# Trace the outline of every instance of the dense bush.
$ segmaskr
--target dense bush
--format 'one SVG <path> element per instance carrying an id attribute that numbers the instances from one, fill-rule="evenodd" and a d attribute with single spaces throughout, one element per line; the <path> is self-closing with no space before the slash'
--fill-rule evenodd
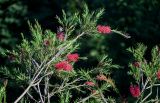
<path id="1" fill-rule="evenodd" d="M 43 30 L 36 20 L 35 26 L 29 23 L 32 39 L 30 40 L 25 39 L 24 35 L 22 34 L 23 39 L 21 44 L 14 50 L 1 53 L 5 56 L 8 56 L 9 61 L 12 66 L 8 67 L 1 67 L 1 73 L 9 78 L 4 81 L 4 87 L 2 87 L 0 100 L 4 102 L 6 101 L 6 96 L 5 89 L 7 85 L 10 86 L 17 85 L 17 89 L 24 89 L 20 96 L 16 97 L 14 103 L 23 102 L 32 102 L 39 103 L 37 102 L 48 103 L 68 103 L 73 102 L 78 103 L 85 102 L 89 103 L 116 102 L 120 101 L 124 102 L 129 101 L 129 102 L 133 101 L 142 103 L 143 102 L 157 102 L 159 101 L 158 84 L 160 76 L 159 69 L 159 48 L 155 47 L 152 52 L 152 56 L 153 58 L 151 62 L 147 62 L 143 57 L 146 47 L 141 44 L 138 45 L 137 49 L 133 48 L 129 48 L 128 51 L 132 53 L 134 57 L 135 61 L 129 65 L 131 69 L 129 70 L 128 74 L 132 76 L 135 81 L 130 83 L 130 87 L 128 89 L 133 97 L 126 98 L 122 96 L 117 87 L 120 85 L 115 84 L 114 80 L 111 78 L 112 72 L 118 69 L 122 69 L 124 67 L 113 64 L 111 59 L 109 59 L 107 54 L 102 50 L 98 58 L 97 64 L 91 68 L 80 67 L 81 65 L 77 68 L 73 66 L 77 61 L 85 59 L 84 57 L 80 57 L 78 53 L 81 43 L 77 40 L 84 37 L 91 38 L 96 38 L 98 39 L 102 36 L 106 36 L 110 35 L 117 34 L 127 39 L 131 36 L 122 33 L 121 31 L 113 30 L 110 26 L 100 25 L 97 24 L 98 19 L 100 18 L 104 11 L 103 9 L 90 12 L 86 4 L 84 7 L 84 11 L 80 13 L 78 12 L 68 16 L 63 10 L 63 17 L 61 18 L 57 17 L 58 22 L 62 25 L 58 29 L 56 34 L 50 30 Z M 115 96 L 109 93 L 117 94 Z M 157 93 L 153 90 L 156 89 Z M 8 83 L 5 81 L 8 80 Z"/>
<path id="2" fill-rule="evenodd" d="M 143 63 L 143 69 L 148 66 L 148 68 L 154 68 L 154 63 L 150 63 L 154 57 L 152 49 L 156 52 L 155 45 L 159 44 L 159 35 L 158 31 L 160 26 L 159 19 L 160 14 L 159 10 L 160 8 L 158 0 L 133 0 L 129 1 L 125 0 L 117 0 L 113 1 L 105 0 L 85 0 L 89 6 L 90 10 L 95 10 L 95 8 L 104 7 L 105 11 L 104 15 L 98 20 L 98 24 L 105 25 L 110 25 L 112 30 L 116 27 L 116 30 L 120 30 L 124 31 L 125 35 L 129 34 L 132 38 L 127 39 L 122 36 L 113 34 L 105 36 L 106 35 L 91 36 L 93 37 L 87 35 L 81 39 L 78 39 L 77 42 L 81 44 L 78 45 L 78 50 L 74 51 L 81 55 L 88 58 L 87 60 L 80 60 L 74 64 L 74 68 L 78 68 L 76 69 L 79 70 L 83 68 L 87 68 L 87 70 L 92 70 L 93 68 L 97 68 L 97 65 L 102 58 L 106 55 L 110 58 L 112 58 L 112 63 L 120 65 L 118 70 L 111 69 L 110 74 L 111 78 L 114 79 L 118 91 L 121 96 L 121 100 L 125 100 L 129 96 L 130 98 L 129 87 L 133 88 L 137 88 L 140 86 L 140 90 L 143 90 L 142 85 L 138 84 L 142 81 L 137 79 L 133 76 L 127 74 L 130 70 L 136 74 L 133 68 L 136 68 L 130 64 L 134 63 L 135 65 Z M 40 2 L 37 0 L 26 0 L 22 1 L 14 0 L 0 0 L 0 9 L 0 30 L 1 34 L 0 35 L 1 39 L 0 44 L 0 48 L 1 54 L 6 49 L 14 48 L 17 40 L 21 42 L 20 32 L 24 32 L 23 36 L 24 35 L 27 40 L 31 40 L 32 38 L 28 29 L 26 20 L 30 20 L 33 23 L 35 18 L 39 21 L 43 29 L 50 29 L 55 32 L 57 31 L 57 27 L 64 25 L 58 22 L 53 18 L 59 15 L 62 17 L 61 9 L 65 9 L 68 16 L 72 17 L 75 12 L 80 12 L 80 14 L 84 12 L 83 3 L 85 1 L 74 0 L 57 0 L 59 1 L 51 0 L 52 1 L 43 0 Z M 2 83 L 5 78 L 11 80 L 8 82 L 7 89 L 8 91 L 15 90 L 16 94 L 21 93 L 24 89 L 20 84 L 27 86 L 27 83 L 23 81 L 15 83 L 15 76 L 11 77 L 1 72 Z M 4 61 L 4 58 L 9 58 L 6 62 L 7 62 L 7 68 L 17 67 L 21 66 L 10 61 L 17 57 L 12 53 L 7 56 L 2 56 L 3 58 L 0 58 L 1 66 Z M 139 48 L 143 48 L 144 52 L 140 54 L 144 60 L 137 59 L 134 54 L 136 54 L 133 49 L 137 48 L 137 42 L 143 43 L 147 47 L 139 46 Z M 148 84 L 150 85 L 151 80 L 148 81 L 145 71 L 140 71 L 145 73 L 143 74 L 144 80 L 147 80 Z M 77 33 L 80 28 L 78 25 L 72 33 L 78 34 Z M 10 69 L 9 69 L 12 75 L 19 74 L 17 71 L 16 73 Z M 158 68 L 151 72 L 156 75 L 158 69 Z M 112 96 L 117 97 L 117 93 L 111 92 Z M 14 100 L 16 97 L 9 97 L 10 101 Z M 49 41 L 46 41 L 46 45 L 48 45 Z M 133 48 L 128 51 L 127 48 Z M 121 77 L 122 78 L 126 78 L 125 82 Z M 133 85 L 129 86 L 132 81 Z M 154 88 L 153 94 L 156 93 Z M 63 38 L 63 34 L 59 36 Z M 9 92 L 9 95 L 13 95 L 13 94 Z M 143 95 L 141 98 L 140 100 L 143 100 Z M 63 27 L 64 31 L 67 29 Z M 108 92 L 104 94 L 111 94 Z M 157 81 L 153 82 L 157 84 Z M 37 28 L 32 27 L 36 30 Z M 18 37 L 20 39 L 15 39 Z M 75 37 L 71 37 L 72 39 Z"/>

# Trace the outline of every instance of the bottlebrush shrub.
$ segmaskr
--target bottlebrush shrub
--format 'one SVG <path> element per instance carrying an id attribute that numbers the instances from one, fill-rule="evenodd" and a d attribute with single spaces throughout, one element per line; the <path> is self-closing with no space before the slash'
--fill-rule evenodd
<path id="1" fill-rule="evenodd" d="M 159 48 L 157 46 L 153 48 L 152 53 L 152 60 L 150 61 L 145 60 L 145 58 L 143 56 L 145 52 L 146 48 L 144 45 L 140 44 L 138 44 L 138 47 L 136 49 L 130 48 L 128 50 L 133 53 L 134 57 L 135 57 L 135 61 L 134 62 L 130 64 L 131 69 L 129 73 L 135 80 L 134 84 L 131 83 L 130 90 L 131 93 L 134 98 L 135 96 L 136 102 L 144 103 L 157 102 L 159 101 L 159 96 L 158 89 L 160 85 L 159 83 L 159 79 L 160 61 L 160 57 Z"/>
<path id="2" fill-rule="evenodd" d="M 117 90 L 113 80 L 110 78 L 111 68 L 118 68 L 118 66 L 112 64 L 112 60 L 108 58 L 106 54 L 105 54 L 99 59 L 99 63 L 96 67 L 89 71 L 87 68 L 82 68 L 78 70 L 74 68 L 74 64 L 82 57 L 77 52 L 79 48 L 79 44 L 80 44 L 77 40 L 86 36 L 94 37 L 98 37 L 101 33 L 105 34 L 114 32 L 123 36 L 128 37 L 119 31 L 114 30 L 107 26 L 107 32 L 102 27 L 102 31 L 97 29 L 97 20 L 100 18 L 104 11 L 103 9 L 98 10 L 94 12 L 90 12 L 85 5 L 83 13 L 76 13 L 68 17 L 63 10 L 63 17 L 59 18 L 57 15 L 57 19 L 61 26 L 58 28 L 57 33 L 55 33 L 49 30 L 43 30 L 37 21 L 35 25 L 29 23 L 30 29 L 32 36 L 31 40 L 26 39 L 22 33 L 23 40 L 21 44 L 22 45 L 18 45 L 16 50 L 11 51 L 7 51 L 4 55 L 9 56 L 10 63 L 16 63 L 10 67 L 2 67 L 0 71 L 6 76 L 9 78 L 22 88 L 25 89 L 13 103 L 23 102 L 27 102 L 31 101 L 37 103 L 39 102 L 44 103 L 58 102 L 68 103 L 75 102 L 77 103 L 93 101 L 98 102 L 103 102 L 114 101 L 111 96 L 105 95 L 106 91 L 112 90 L 117 92 Z M 59 99 L 54 100 L 58 97 Z M 10 80 L 7 81 L 10 82 Z"/>

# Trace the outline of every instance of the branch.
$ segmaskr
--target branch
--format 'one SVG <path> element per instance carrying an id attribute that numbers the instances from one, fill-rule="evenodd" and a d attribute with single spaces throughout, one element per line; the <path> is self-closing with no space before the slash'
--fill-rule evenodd
<path id="1" fill-rule="evenodd" d="M 152 89 L 151 87 L 150 92 L 140 103 L 144 103 L 144 102 L 152 93 Z"/>
<path id="2" fill-rule="evenodd" d="M 83 103 L 92 97 L 96 94 L 96 92 L 92 94 L 78 102 L 76 103 Z"/>
<path id="3" fill-rule="evenodd" d="M 38 103 L 39 102 L 35 99 L 34 98 L 29 92 L 27 92 L 28 96 L 33 100 Z"/>
<path id="4" fill-rule="evenodd" d="M 42 103 L 45 103 L 42 96 L 40 89 L 39 84 L 37 85 L 38 89 L 38 92 Z"/>
<path id="5" fill-rule="evenodd" d="M 113 32 L 119 34 L 124 37 L 128 39 L 129 38 L 131 38 L 131 36 L 125 34 L 120 31 L 114 30 L 110 30 Z"/>
<path id="6" fill-rule="evenodd" d="M 101 91 L 100 89 L 99 92 L 103 101 L 105 102 L 103 103 L 108 103 L 105 98 L 102 92 Z"/>

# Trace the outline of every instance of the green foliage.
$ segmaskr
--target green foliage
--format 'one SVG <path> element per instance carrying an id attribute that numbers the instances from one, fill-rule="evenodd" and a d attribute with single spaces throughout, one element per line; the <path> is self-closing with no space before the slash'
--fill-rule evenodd
<path id="1" fill-rule="evenodd" d="M 129 48 L 128 50 L 133 53 L 134 57 L 135 57 L 136 61 L 142 61 L 143 59 L 144 54 L 146 50 L 146 47 L 144 45 L 140 44 L 138 44 L 136 49 L 133 49 Z"/>
<path id="2" fill-rule="evenodd" d="M 134 77 L 134 80 L 135 78 L 137 84 L 141 87 L 141 94 L 139 98 L 138 97 L 137 102 L 141 102 L 139 103 L 146 102 L 151 102 L 151 97 L 154 101 L 158 101 L 159 100 L 153 98 L 158 98 L 158 95 L 160 94 L 153 95 L 155 91 L 152 89 L 155 88 L 158 90 L 159 82 L 159 77 L 158 75 L 160 74 L 157 74 L 159 70 L 160 64 L 159 60 L 160 60 L 159 56 L 160 56 L 159 52 L 159 48 L 157 46 L 152 49 L 152 61 L 146 61 L 143 56 L 146 49 L 146 48 L 143 44 L 139 44 L 137 48 L 135 49 L 129 49 L 133 54 L 135 58 L 135 60 L 138 60 L 138 62 L 136 61 L 138 64 L 139 65 L 135 64 L 137 65 L 134 64 L 130 64 L 130 67 L 131 69 L 129 74 Z M 150 96 L 154 95 L 153 96 L 153 97 Z"/>
<path id="3" fill-rule="evenodd" d="M 96 67 L 91 70 L 86 71 L 85 68 L 79 70 L 75 68 L 71 71 L 59 71 L 55 69 L 57 69 L 54 65 L 62 61 L 67 60 L 66 56 L 71 53 L 77 51 L 80 43 L 76 41 L 81 37 L 89 35 L 95 37 L 100 34 L 98 34 L 96 29 L 97 21 L 103 13 L 104 10 L 102 9 L 96 12 L 90 12 L 87 6 L 85 5 L 84 11 L 82 14 L 76 13 L 71 16 L 67 16 L 67 14 L 63 11 L 63 15 L 62 19 L 58 17 L 57 18 L 59 22 L 64 30 L 64 34 L 65 38 L 64 40 L 60 40 L 57 36 L 58 35 L 50 30 L 43 30 L 39 23 L 36 21 L 35 25 L 32 25 L 29 21 L 28 23 L 31 31 L 32 39 L 29 40 L 22 34 L 23 39 L 21 44 L 17 46 L 16 50 L 10 51 L 7 50 L 5 55 L 12 55 L 14 58 L 12 63 L 17 65 L 10 67 L 1 67 L 1 73 L 7 77 L 11 78 L 12 80 L 20 86 L 21 84 L 24 89 L 28 85 L 27 89 L 23 92 L 21 96 L 14 102 L 16 103 L 20 101 L 25 102 L 27 97 L 35 101 L 43 101 L 41 102 L 47 101 L 49 102 L 51 97 L 59 97 L 61 103 L 69 103 L 70 95 L 72 95 L 75 93 L 71 90 L 78 92 L 82 94 L 84 93 L 88 95 L 83 89 L 93 90 L 97 90 L 97 93 L 102 95 L 106 91 L 110 91 L 109 88 L 116 88 L 113 81 L 110 77 L 110 72 L 109 74 L 111 68 L 117 68 L 117 65 L 112 65 L 112 60 L 107 57 L 108 56 L 103 56 L 99 59 L 99 63 Z M 106 75 L 105 79 L 103 83 L 99 84 L 96 79 L 96 75 L 100 75 L 98 74 L 102 74 Z M 86 81 L 92 81 L 95 85 L 95 87 L 90 87 L 86 84 L 83 83 Z M 97 99 L 99 101 L 105 101 L 101 98 L 95 98 L 93 94 L 89 94 L 89 97 L 85 101 L 91 98 Z M 35 94 L 41 97 L 35 100 L 33 95 L 33 90 L 37 93 Z M 41 92 L 41 89 L 44 89 L 45 93 Z M 74 65 L 74 63 L 70 63 L 70 65 Z M 42 97 L 47 95 L 47 97 L 45 98 Z M 52 82 L 53 79 L 56 82 Z M 28 92 L 28 96 L 25 96 Z M 73 98 L 76 100 L 79 98 Z M 73 37 L 71 36 L 76 33 Z M 82 100 L 83 101 L 83 97 Z"/>
<path id="4" fill-rule="evenodd" d="M 101 9 L 94 12 L 90 13 L 90 15 L 87 14 L 89 14 L 89 10 L 87 6 L 85 4 L 84 9 L 85 7 L 84 12 L 82 15 L 82 17 L 83 18 L 79 19 L 79 22 L 83 31 L 93 35 L 96 31 L 95 32 L 96 28 L 98 19 L 103 15 L 104 11 L 104 9 Z M 87 32 L 86 30 L 87 28 Z"/>
<path id="5" fill-rule="evenodd" d="M 3 87 L 1 87 L 0 90 L 0 102 L 2 103 L 4 98 L 5 101 L 6 97 L 5 88 Z M 3 102 L 6 103 L 6 101 Z"/>
<path id="6" fill-rule="evenodd" d="M 0 85 L 0 102 L 3 103 L 7 103 L 6 100 L 6 85 L 8 84 L 3 85 L 5 86 Z M 6 80 L 5 83 L 7 83 Z"/>
<path id="7" fill-rule="evenodd" d="M 49 71 L 55 79 L 55 81 L 62 81 L 66 78 L 70 78 L 66 83 L 78 77 L 82 77 L 82 82 L 85 81 L 90 80 L 96 83 L 95 76 L 100 73 L 118 78 L 122 78 L 120 72 L 124 66 L 123 74 L 127 75 L 127 66 L 129 62 L 129 67 L 131 68 L 130 73 L 139 85 L 142 80 L 142 76 L 150 79 L 148 86 L 155 83 L 160 82 L 157 79 L 156 74 L 159 69 L 159 56 L 158 47 L 154 47 L 151 52 L 152 56 L 151 61 L 148 52 L 155 44 L 159 43 L 159 14 L 158 16 L 159 8 L 159 1 L 155 0 L 145 1 L 147 0 L 138 0 L 134 1 L 118 0 L 114 1 L 104 0 L 85 0 L 89 4 L 89 8 L 83 4 L 84 1 L 74 0 L 57 0 L 59 1 L 51 0 L 50 2 L 43 0 L 40 3 L 38 0 L 30 1 L 27 0 L 24 2 L 16 0 L 0 0 L 0 37 L 2 37 L 0 43 L 0 50 L 2 55 L 5 47 L 6 48 L 14 47 L 17 35 L 21 30 L 20 25 L 23 29 L 27 28 L 25 26 L 21 26 L 23 23 L 24 15 L 28 14 L 28 18 L 32 20 L 32 18 L 37 19 L 40 21 L 43 27 L 41 27 L 37 21 L 35 25 L 29 22 L 30 28 L 30 32 L 32 37 L 28 39 L 26 33 L 22 34 L 23 39 L 21 44 L 13 51 L 7 51 L 5 55 L 15 55 L 15 60 L 9 62 L 10 67 L 2 67 L 0 71 L 4 76 L 14 80 L 14 83 L 21 84 L 25 84 L 24 89 L 27 83 L 29 84 L 35 72 L 39 70 L 37 66 L 42 66 L 50 60 L 62 48 L 66 46 L 67 49 L 63 50 L 62 54 L 55 59 L 48 68 Z M 83 56 L 87 56 L 88 59 L 84 62 L 88 63 L 84 65 L 82 69 L 76 62 L 74 71 L 70 73 L 64 71 L 59 73 L 60 72 L 55 71 L 54 64 L 65 59 L 67 54 L 73 53 L 74 52 L 78 52 Z M 130 34 L 132 38 L 127 40 L 123 38 L 118 35 L 111 35 L 103 36 L 98 34 L 96 30 L 97 22 L 101 24 L 108 24 L 112 26 L 116 30 L 120 29 Z M 56 27 L 49 27 L 47 26 L 55 22 L 53 18 L 56 13 L 60 13 L 61 8 L 63 8 L 62 16 L 58 17 L 57 18 L 65 33 L 65 42 L 57 40 L 56 33 L 51 30 L 45 30 L 46 26 L 53 29 Z M 139 62 L 142 66 L 138 69 L 130 63 L 132 59 Z M 92 12 L 90 12 L 88 8 L 93 9 L 94 10 L 99 7 L 103 7 L 106 9 L 104 15 L 100 18 L 104 11 L 103 9 Z M 138 45 L 138 48 L 133 48 L 128 51 L 126 49 L 137 44 L 137 42 L 143 42 L 146 46 L 142 45 Z M 86 34 L 84 38 L 77 41 L 76 37 L 83 32 Z M 119 79 L 113 80 L 110 81 L 114 81 L 117 83 L 121 83 L 124 85 L 123 79 L 117 80 Z M 86 102 L 98 102 L 102 100 L 90 99 Z M 45 47 L 44 43 L 45 41 L 49 41 L 50 45 Z M 102 84 L 102 88 L 113 83 Z M 43 77 L 46 72 L 42 72 L 39 77 Z M 21 102 L 28 102 L 24 97 Z M 26 7 L 33 11 L 27 12 Z M 113 65 L 113 63 L 119 64 L 122 66 Z M 68 96 L 62 93 L 62 97 Z M 144 53 L 148 59 L 144 58 Z M 124 32 L 116 32 L 120 34 Z M 61 82 L 57 84 L 61 86 Z M 133 54 L 134 58 L 130 55 Z M 107 58 L 111 57 L 112 60 Z M 32 9 L 34 8 L 40 8 L 38 9 Z M 67 13 L 63 12 L 67 10 Z M 113 69 L 115 68 L 121 68 L 119 69 Z M 114 74 L 115 71 L 118 74 Z M 42 81 L 45 82 L 44 78 Z M 80 68 L 82 70 L 77 70 Z M 110 100 L 107 98 L 108 102 Z M 33 6 L 31 5 L 33 2 Z M 72 12 L 76 11 L 76 13 Z"/>
<path id="8" fill-rule="evenodd" d="M 69 91 L 65 91 L 67 92 L 61 94 L 60 97 L 60 102 L 58 103 L 70 103 L 70 100 L 69 100 L 71 97 L 71 95 Z"/>
<path id="9" fill-rule="evenodd" d="M 4 51 L 4 48 L 11 48 L 15 47 L 16 41 L 17 43 L 17 38 L 15 38 L 20 36 L 17 36 L 20 31 L 19 29 L 22 23 L 23 19 L 22 19 L 26 13 L 27 12 L 27 8 L 26 7 L 21 1 L 17 0 L 0 0 L 0 25 L 1 23 L 0 28 L 0 39 L 1 37 L 0 46 L 0 50 L 1 52 Z"/>

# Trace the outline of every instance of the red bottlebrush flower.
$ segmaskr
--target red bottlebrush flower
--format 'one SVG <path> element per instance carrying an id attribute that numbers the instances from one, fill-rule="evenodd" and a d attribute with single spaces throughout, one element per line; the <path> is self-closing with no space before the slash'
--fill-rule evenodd
<path id="1" fill-rule="evenodd" d="M 68 53 L 67 58 L 70 63 L 71 61 L 74 62 L 78 61 L 79 57 L 80 56 L 76 53 L 74 54 L 69 54 Z"/>
<path id="2" fill-rule="evenodd" d="M 56 64 L 55 63 L 55 68 L 58 70 L 70 71 L 74 68 L 72 68 L 72 65 L 71 65 L 66 61 L 62 61 L 60 62 Z"/>
<path id="3" fill-rule="evenodd" d="M 97 30 L 99 33 L 106 34 L 111 33 L 111 29 L 110 26 L 106 26 L 99 25 L 97 26 Z"/>
<path id="4" fill-rule="evenodd" d="M 160 80 L 160 70 L 158 70 L 157 74 L 156 74 L 158 79 Z"/>
<path id="5" fill-rule="evenodd" d="M 139 97 L 140 95 L 140 89 L 138 85 L 131 85 L 130 88 L 130 92 L 133 97 Z"/>
<path id="6" fill-rule="evenodd" d="M 91 82 L 92 81 L 89 81 L 85 82 L 86 85 L 91 86 L 95 86 L 95 83 Z"/>
<path id="7" fill-rule="evenodd" d="M 72 71 L 73 68 L 71 67 L 73 66 L 67 63 L 64 67 L 63 70 L 66 71 Z"/>
<path id="8" fill-rule="evenodd" d="M 59 40 L 64 41 L 64 36 L 65 38 L 64 32 L 58 32 L 56 35 Z"/>
<path id="9" fill-rule="evenodd" d="M 44 40 L 43 44 L 45 45 L 43 46 L 49 46 L 50 44 L 49 40 Z"/>
<path id="10" fill-rule="evenodd" d="M 103 81 L 107 80 L 106 76 L 102 74 L 101 75 L 97 75 L 96 78 L 98 80 Z"/>
<path id="11" fill-rule="evenodd" d="M 56 64 L 55 63 L 55 68 L 58 70 L 63 70 L 64 66 L 66 63 L 66 61 L 62 61 L 60 62 Z"/>
<path id="12" fill-rule="evenodd" d="M 139 68 L 140 66 L 140 62 L 135 62 L 134 61 L 133 66 Z"/>

